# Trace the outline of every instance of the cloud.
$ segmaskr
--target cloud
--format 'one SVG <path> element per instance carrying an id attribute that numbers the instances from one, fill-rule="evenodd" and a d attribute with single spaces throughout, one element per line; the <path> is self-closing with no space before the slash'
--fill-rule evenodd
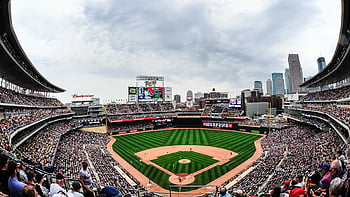
<path id="1" fill-rule="evenodd" d="M 79 0 L 66 2 L 62 6 L 59 1 L 44 1 L 36 0 L 31 4 L 13 2 L 13 12 L 16 32 L 24 49 L 37 68 L 51 81 L 68 90 L 67 92 L 85 90 L 89 93 L 99 92 L 103 97 L 126 98 L 128 82 L 131 87 L 137 75 L 165 75 L 166 84 L 173 86 L 173 94 L 180 93 L 184 95 L 189 87 L 194 91 L 210 91 L 212 87 L 218 87 L 222 91 L 235 92 L 252 87 L 254 80 L 266 81 L 273 72 L 283 72 L 287 65 L 287 53 L 304 53 L 316 59 L 315 54 L 309 55 L 313 48 L 302 43 L 310 39 L 310 27 L 314 27 L 325 13 L 323 9 L 324 5 L 315 0 L 286 2 L 277 0 L 265 2 L 259 1 L 196 1 L 167 1 L 155 0 L 146 3 L 140 0 L 131 1 L 125 0 Z M 306 60 L 307 65 L 312 60 Z M 67 95 L 64 101 L 69 101 Z M 105 83 L 109 84 L 107 89 Z"/>

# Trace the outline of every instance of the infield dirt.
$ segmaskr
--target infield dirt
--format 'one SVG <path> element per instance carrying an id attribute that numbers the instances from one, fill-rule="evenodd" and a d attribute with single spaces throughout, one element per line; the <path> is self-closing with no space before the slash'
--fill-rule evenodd
<path id="1" fill-rule="evenodd" d="M 221 165 L 227 162 L 232 157 L 236 156 L 236 153 L 228 150 L 214 147 L 207 146 L 187 145 L 180 145 L 178 146 L 166 146 L 150 149 L 143 151 L 137 153 L 136 155 L 140 157 L 142 161 L 150 165 L 154 165 L 161 170 L 170 175 L 169 181 L 173 183 L 179 185 L 186 185 L 192 183 L 195 179 L 195 175 L 199 174 L 213 167 L 212 165 L 207 167 L 192 174 L 181 176 L 175 174 L 157 165 L 150 161 L 157 158 L 162 155 L 175 152 L 182 151 L 188 151 L 190 150 L 204 154 L 212 156 L 219 161 L 213 165 Z M 150 191 L 157 192 L 169 192 L 169 190 L 166 190 L 150 180 L 126 161 L 120 156 L 114 152 L 112 146 L 116 140 L 113 136 L 110 136 L 111 140 L 107 145 L 107 149 L 112 155 L 114 159 L 118 161 L 121 165 L 139 181 L 142 186 Z M 222 185 L 223 183 L 242 171 L 248 168 L 255 160 L 259 158 L 262 152 L 262 148 L 260 142 L 264 138 L 260 138 L 254 142 L 256 150 L 252 157 L 251 157 L 235 168 L 213 181 L 206 185 Z M 187 197 L 194 195 L 188 193 L 205 193 L 214 191 L 217 188 L 209 187 L 201 187 L 201 188 L 187 192 L 176 193 L 176 196 Z M 238 131 L 232 131 L 235 132 L 240 132 Z M 167 196 L 167 195 L 161 194 Z"/>

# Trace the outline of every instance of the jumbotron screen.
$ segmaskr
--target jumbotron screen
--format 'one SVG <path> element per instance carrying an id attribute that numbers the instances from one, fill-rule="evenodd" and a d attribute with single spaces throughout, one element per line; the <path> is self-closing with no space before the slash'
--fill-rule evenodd
<path id="1" fill-rule="evenodd" d="M 234 107 L 239 108 L 243 107 L 241 106 L 241 102 L 240 98 L 236 98 L 238 99 L 230 99 L 229 103 L 229 107 Z"/>
<path id="2" fill-rule="evenodd" d="M 164 99 L 164 87 L 139 87 L 138 90 L 138 101 L 141 102 L 148 102 L 159 101 L 163 101 Z"/>

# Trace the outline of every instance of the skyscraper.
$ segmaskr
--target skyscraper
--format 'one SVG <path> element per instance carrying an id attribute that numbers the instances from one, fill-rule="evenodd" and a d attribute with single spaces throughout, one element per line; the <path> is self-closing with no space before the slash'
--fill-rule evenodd
<path id="1" fill-rule="evenodd" d="M 318 68 L 318 72 L 321 72 L 326 66 L 325 58 L 323 57 L 319 57 L 317 60 Z"/>
<path id="2" fill-rule="evenodd" d="M 272 95 L 272 83 L 271 79 L 268 79 L 266 82 L 266 92 L 267 90 L 266 95 Z"/>
<path id="3" fill-rule="evenodd" d="M 323 57 L 319 57 L 317 60 L 318 68 L 318 72 L 320 72 L 327 66 L 326 63 L 325 58 Z M 329 87 L 330 86 L 326 85 L 321 88 L 325 89 L 328 89 Z"/>
<path id="4" fill-rule="evenodd" d="M 285 91 L 284 90 L 284 86 L 283 73 L 272 73 L 272 85 L 273 83 L 272 94 L 275 95 L 283 95 Z"/>
<path id="5" fill-rule="evenodd" d="M 298 54 L 289 54 L 288 57 L 289 68 L 290 74 L 290 79 L 289 81 L 291 90 L 290 88 L 291 93 L 292 92 L 296 92 L 302 90 L 299 86 L 299 85 L 303 83 L 303 75 L 301 65 L 299 59 Z"/>
<path id="6" fill-rule="evenodd" d="M 260 93 L 263 94 L 262 82 L 260 81 L 254 81 L 254 90 L 256 90 Z"/>
<path id="7" fill-rule="evenodd" d="M 286 68 L 285 71 L 285 82 L 286 88 L 285 86 L 286 90 L 286 93 L 289 93 L 291 91 L 290 82 L 290 73 L 289 68 Z"/>

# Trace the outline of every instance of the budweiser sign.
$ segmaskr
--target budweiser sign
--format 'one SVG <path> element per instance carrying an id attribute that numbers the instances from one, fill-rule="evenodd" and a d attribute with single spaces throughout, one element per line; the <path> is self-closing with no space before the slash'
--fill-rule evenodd
<path id="1" fill-rule="evenodd" d="M 94 95 L 81 95 L 73 94 L 72 96 L 73 98 L 77 98 L 90 97 L 94 97 Z"/>

